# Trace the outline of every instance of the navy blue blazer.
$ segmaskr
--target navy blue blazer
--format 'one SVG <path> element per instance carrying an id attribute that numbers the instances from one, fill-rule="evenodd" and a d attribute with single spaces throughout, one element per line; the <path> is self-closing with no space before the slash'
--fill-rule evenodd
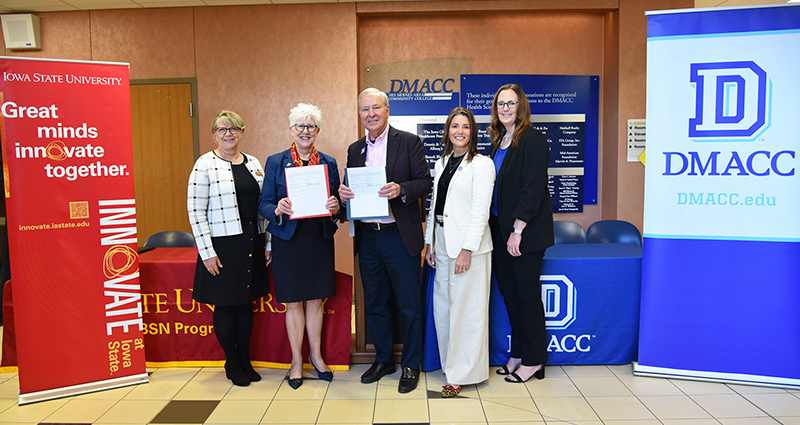
<path id="1" fill-rule="evenodd" d="M 424 236 L 422 228 L 422 203 L 432 189 L 432 180 L 430 168 L 426 161 L 421 140 L 418 136 L 389 126 L 387 138 L 387 151 L 386 166 L 387 182 L 394 182 L 404 186 L 406 193 L 406 203 L 399 196 L 388 201 L 390 205 L 396 221 L 400 235 L 409 254 L 415 256 L 420 254 L 424 246 Z M 348 146 L 347 167 L 364 167 L 366 160 L 366 136 Z M 358 252 L 360 237 L 360 228 L 356 226 L 354 250 Z"/>
<path id="2" fill-rule="evenodd" d="M 268 157 L 265 167 L 265 173 L 259 210 L 260 214 L 269 221 L 267 229 L 273 236 L 286 240 L 291 240 L 297 225 L 297 220 L 292 220 L 285 216 L 276 217 L 275 210 L 279 201 L 287 195 L 285 168 L 294 167 L 291 155 L 290 149 L 281 152 Z M 330 194 L 339 199 L 338 190 L 340 183 L 339 173 L 336 159 L 319 151 L 320 159 L 320 164 L 327 164 L 329 187 Z M 338 214 L 330 218 L 323 217 L 323 230 L 324 238 L 328 239 L 332 237 L 338 228 Z"/>

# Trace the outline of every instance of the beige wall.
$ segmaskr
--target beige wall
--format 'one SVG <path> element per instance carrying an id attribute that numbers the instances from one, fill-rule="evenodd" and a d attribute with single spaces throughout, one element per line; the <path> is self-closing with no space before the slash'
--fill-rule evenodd
<path id="1" fill-rule="evenodd" d="M 604 12 L 564 11 L 526 11 L 509 12 L 479 11 L 454 14 L 450 12 L 428 12 L 424 15 L 367 15 L 359 19 L 360 71 L 362 75 L 366 67 L 385 63 L 430 58 L 467 57 L 472 59 L 472 74 L 534 74 L 599 75 L 601 84 L 605 81 L 603 69 L 604 51 Z M 558 214 L 556 219 L 577 221 L 585 227 L 602 217 L 598 205 L 585 205 L 583 213 Z M 403 40 L 403 43 L 387 43 L 387 40 Z"/>
<path id="2" fill-rule="evenodd" d="M 621 0 L 619 11 L 619 76 L 620 80 L 619 97 L 618 130 L 620 139 L 616 149 L 616 156 L 618 163 L 615 186 L 603 188 L 617 192 L 617 201 L 609 206 L 608 217 L 633 222 L 641 231 L 643 220 L 644 184 L 644 167 L 639 163 L 628 163 L 626 152 L 627 147 L 626 132 L 628 119 L 646 118 L 646 39 L 647 33 L 645 12 L 649 10 L 692 8 L 695 2 L 686 0 Z"/>
<path id="3" fill-rule="evenodd" d="M 41 20 L 42 50 L 34 52 L 5 51 L 6 56 L 15 56 L 123 62 L 130 63 L 131 79 L 197 78 L 200 153 L 214 149 L 210 131 L 211 119 L 222 109 L 230 109 L 242 114 L 247 126 L 243 149 L 264 161 L 266 157 L 289 147 L 288 111 L 299 102 L 315 103 L 323 110 L 323 125 L 317 144 L 319 149 L 339 159 L 343 167 L 347 146 L 357 138 L 359 121 L 356 113 L 355 98 L 358 92 L 356 74 L 357 52 L 355 3 L 339 4 L 144 9 L 79 12 L 37 13 Z M 344 226 L 337 236 L 337 270 L 353 274 L 352 243 Z"/>
<path id="4" fill-rule="evenodd" d="M 355 110 L 355 99 L 363 84 L 363 66 L 428 58 L 471 57 L 473 73 L 600 75 L 601 84 L 599 205 L 587 205 L 583 214 L 559 214 L 557 219 L 577 221 L 586 227 L 595 220 L 617 218 L 631 221 L 641 229 L 643 202 L 643 165 L 626 162 L 624 135 L 627 119 L 645 117 L 646 20 L 644 10 L 693 7 L 693 0 L 494 0 L 478 1 L 339 3 L 115 10 L 39 13 L 43 48 L 34 52 L 4 51 L 7 56 L 126 62 L 130 63 L 131 79 L 197 78 L 200 153 L 214 148 L 208 127 L 215 113 L 224 108 L 240 112 L 248 124 L 243 149 L 262 159 L 289 147 L 288 110 L 298 102 L 311 102 L 321 107 L 324 121 L 318 143 L 319 149 L 338 158 L 342 170 L 348 145 L 358 137 L 361 125 Z M 351 242 L 345 225 L 337 235 L 337 269 L 352 274 Z"/>

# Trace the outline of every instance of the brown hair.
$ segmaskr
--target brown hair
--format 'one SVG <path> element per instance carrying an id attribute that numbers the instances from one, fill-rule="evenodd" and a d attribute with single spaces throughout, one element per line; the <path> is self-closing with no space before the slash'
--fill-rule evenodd
<path id="1" fill-rule="evenodd" d="M 516 148 L 522 133 L 528 128 L 532 126 L 530 119 L 530 106 L 527 98 L 523 90 L 518 84 L 513 83 L 501 86 L 497 91 L 493 99 L 492 104 L 491 122 L 488 128 L 487 128 L 493 147 L 499 146 L 506 133 L 506 127 L 499 121 L 497 103 L 499 95 L 502 91 L 509 90 L 513 90 L 518 96 L 518 104 L 516 109 L 517 115 L 515 126 L 515 132 L 512 138 L 511 145 Z"/>
<path id="2" fill-rule="evenodd" d="M 462 107 L 455 107 L 450 113 L 444 126 L 444 133 L 441 144 L 443 150 L 442 157 L 444 157 L 453 151 L 453 144 L 449 136 L 449 129 L 454 118 L 459 115 L 467 117 L 470 129 L 470 133 L 469 142 L 467 148 L 467 154 L 466 158 L 467 162 L 471 161 L 474 156 L 478 153 L 478 130 L 473 113 L 469 109 Z"/>

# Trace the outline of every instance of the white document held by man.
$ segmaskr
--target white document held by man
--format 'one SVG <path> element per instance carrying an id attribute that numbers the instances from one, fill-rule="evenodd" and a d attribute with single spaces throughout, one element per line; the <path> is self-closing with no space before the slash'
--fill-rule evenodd
<path id="1" fill-rule="evenodd" d="M 379 196 L 378 192 L 386 183 L 386 171 L 384 166 L 379 166 L 375 167 L 365 167 L 347 168 L 346 171 L 347 186 L 351 189 L 355 198 L 348 200 L 348 219 L 352 220 L 357 219 L 388 218 L 389 214 L 388 198 Z"/>
<path id="2" fill-rule="evenodd" d="M 293 167 L 286 168 L 285 172 L 287 188 L 287 195 L 292 204 L 291 208 L 294 212 L 289 219 L 296 219 L 326 216 L 330 216 L 331 212 L 326 207 L 327 200 L 330 196 L 327 167 L 327 164 L 313 166 Z"/>

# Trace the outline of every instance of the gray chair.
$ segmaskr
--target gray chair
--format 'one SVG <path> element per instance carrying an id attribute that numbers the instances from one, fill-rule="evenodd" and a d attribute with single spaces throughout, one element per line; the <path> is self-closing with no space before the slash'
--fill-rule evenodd
<path id="1" fill-rule="evenodd" d="M 190 233 L 183 231 L 162 231 L 154 234 L 147 238 L 142 247 L 196 247 L 194 236 Z"/>
<path id="2" fill-rule="evenodd" d="M 554 234 L 555 244 L 585 244 L 587 241 L 587 237 L 586 232 L 580 224 L 570 221 L 554 221 Z"/>
<path id="3" fill-rule="evenodd" d="M 642 246 L 642 239 L 639 230 L 632 224 L 628 222 L 619 220 L 604 220 L 593 223 L 587 230 L 587 243 L 629 243 Z"/>

